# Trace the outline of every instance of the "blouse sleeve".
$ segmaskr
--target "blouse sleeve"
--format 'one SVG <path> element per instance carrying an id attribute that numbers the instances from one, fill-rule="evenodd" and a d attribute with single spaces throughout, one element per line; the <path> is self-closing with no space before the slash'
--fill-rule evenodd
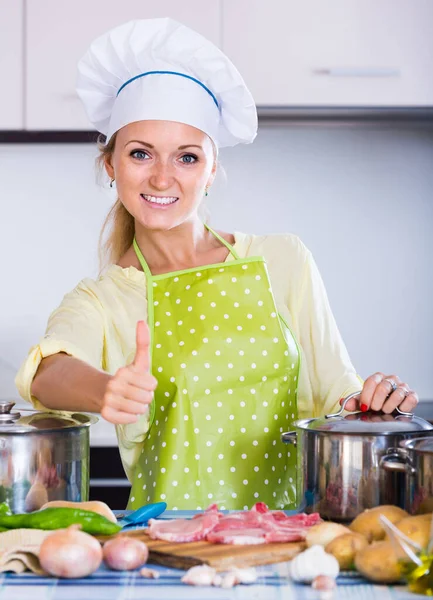
<path id="1" fill-rule="evenodd" d="M 364 381 L 357 375 L 339 331 L 330 307 L 324 284 L 316 264 L 310 252 L 305 248 L 305 261 L 298 300 L 298 311 L 300 342 L 306 363 L 308 376 L 312 392 L 313 408 L 314 417 L 331 413 L 339 408 L 339 399 L 360 390 Z"/>
<path id="2" fill-rule="evenodd" d="M 31 393 L 31 385 L 39 365 L 43 358 L 62 352 L 81 360 L 98 369 L 103 369 L 104 323 L 104 316 L 102 308 L 95 293 L 84 279 L 72 292 L 66 295 L 58 308 L 53 311 L 49 318 L 45 334 L 38 344 L 32 347 L 16 375 L 15 382 L 20 395 L 37 409 L 44 411 L 45 407 Z"/>

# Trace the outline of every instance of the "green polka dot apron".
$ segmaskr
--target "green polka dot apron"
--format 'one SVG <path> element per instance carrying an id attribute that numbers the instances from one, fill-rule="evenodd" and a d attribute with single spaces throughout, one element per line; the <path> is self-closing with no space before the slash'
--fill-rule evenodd
<path id="1" fill-rule="evenodd" d="M 148 320 L 151 336 L 151 356 L 152 372 L 158 381 L 150 413 L 150 427 L 135 469 L 128 507 L 134 509 L 148 502 L 166 501 L 170 509 L 204 509 L 211 503 L 217 503 L 221 509 L 247 509 L 260 500 L 272 508 L 288 509 L 296 507 L 296 450 L 281 443 L 281 432 L 290 430 L 297 415 L 297 388 L 300 358 L 297 344 L 286 323 L 278 314 L 264 257 L 239 258 L 233 247 L 209 228 L 212 233 L 229 249 L 235 259 L 227 262 L 153 276 L 135 240 L 134 247 L 147 279 Z"/>

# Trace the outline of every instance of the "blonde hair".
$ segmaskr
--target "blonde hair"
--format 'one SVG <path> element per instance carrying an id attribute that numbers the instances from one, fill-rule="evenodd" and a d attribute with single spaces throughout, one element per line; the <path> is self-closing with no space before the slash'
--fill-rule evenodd
<path id="1" fill-rule="evenodd" d="M 127 210 L 118 197 L 117 200 L 111 208 L 104 222 L 100 233 L 98 245 L 98 254 L 100 273 L 109 265 L 117 263 L 120 259 L 132 245 L 135 233 L 135 222 L 134 218 Z M 97 167 L 100 172 L 104 171 L 106 162 L 110 163 L 114 152 L 117 135 L 117 131 L 111 138 L 107 145 L 105 136 L 101 134 L 98 139 L 98 143 L 99 155 L 96 160 Z M 209 217 L 209 211 L 203 202 L 201 208 L 201 216 L 204 222 L 207 222 Z M 220 164 L 218 160 L 218 151 L 212 139 L 211 139 L 214 155 L 214 159 L 220 169 Z"/>
<path id="2" fill-rule="evenodd" d="M 110 210 L 103 224 L 99 238 L 98 249 L 99 265 L 101 271 L 110 264 L 117 263 L 130 247 L 133 242 L 135 231 L 135 223 L 134 218 L 127 210 L 119 198 L 118 198 Z M 109 142 L 105 146 L 105 136 L 100 136 L 98 140 L 99 155 L 96 160 L 98 168 L 102 171 L 106 162 L 110 162 L 114 151 L 117 134 L 116 132 L 111 138 Z M 107 229 L 108 233 L 106 239 L 104 239 Z"/>

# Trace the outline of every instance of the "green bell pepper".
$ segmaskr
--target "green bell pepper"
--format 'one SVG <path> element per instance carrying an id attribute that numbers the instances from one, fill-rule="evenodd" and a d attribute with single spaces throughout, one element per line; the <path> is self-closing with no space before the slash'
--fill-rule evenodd
<path id="1" fill-rule="evenodd" d="M 49 530 L 62 529 L 74 524 L 81 524 L 81 530 L 90 534 L 97 535 L 113 535 L 121 530 L 122 526 L 109 520 L 102 515 L 89 511 L 80 509 L 61 507 L 54 507 L 26 514 L 6 514 L 1 511 L 1 504 L 0 506 L 0 528 L 10 529 L 23 528 Z"/>

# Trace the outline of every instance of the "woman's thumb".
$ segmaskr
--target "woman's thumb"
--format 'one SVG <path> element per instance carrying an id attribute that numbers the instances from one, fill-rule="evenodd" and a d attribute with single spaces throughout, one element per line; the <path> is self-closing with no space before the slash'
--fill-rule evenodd
<path id="1" fill-rule="evenodd" d="M 136 351 L 134 360 L 133 364 L 138 370 L 143 371 L 148 371 L 150 367 L 150 335 L 148 326 L 146 322 L 142 321 L 138 321 L 136 328 Z"/>

